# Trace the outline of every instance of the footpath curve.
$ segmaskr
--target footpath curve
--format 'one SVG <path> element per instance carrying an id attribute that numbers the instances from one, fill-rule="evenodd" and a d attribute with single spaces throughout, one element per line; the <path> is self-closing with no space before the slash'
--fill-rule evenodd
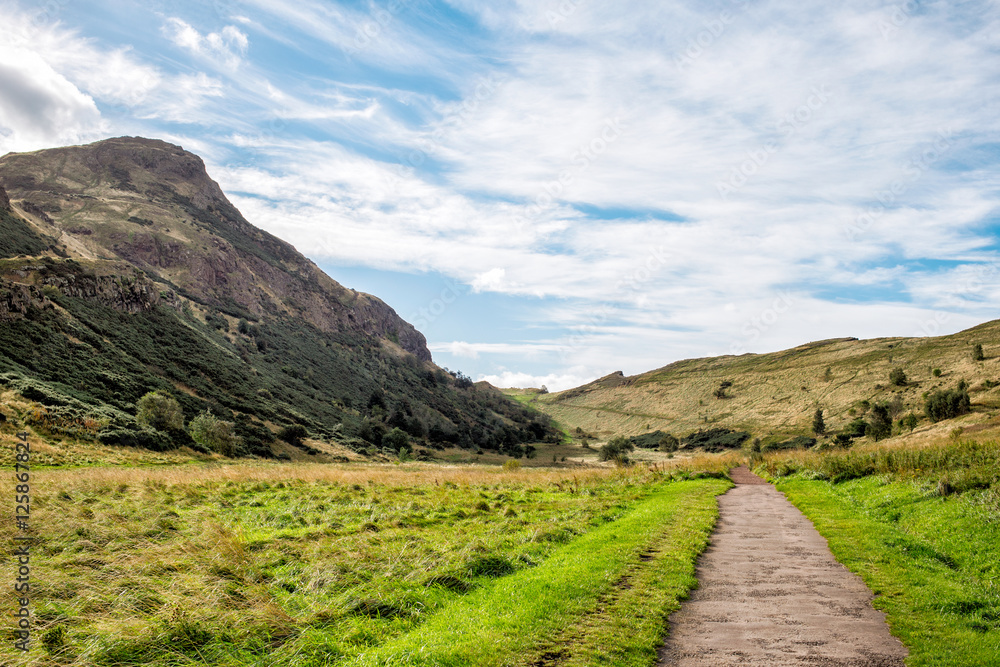
<path id="1" fill-rule="evenodd" d="M 700 559 L 697 571 L 699 587 L 671 618 L 669 638 L 660 652 L 660 666 L 694 667 L 740 665 L 776 667 L 809 665 L 848 667 L 902 667 L 908 650 L 890 634 L 883 614 L 871 606 L 872 594 L 861 580 L 834 559 L 825 541 L 805 516 L 768 482 L 741 466 L 731 473 L 737 486 L 719 498 L 720 517 L 709 546 Z"/>

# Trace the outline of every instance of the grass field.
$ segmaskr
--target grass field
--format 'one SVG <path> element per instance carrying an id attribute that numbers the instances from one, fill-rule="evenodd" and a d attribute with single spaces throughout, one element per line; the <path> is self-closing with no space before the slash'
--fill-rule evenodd
<path id="1" fill-rule="evenodd" d="M 779 479 L 778 488 L 811 519 L 839 561 L 862 577 L 877 596 L 875 606 L 885 611 L 893 633 L 911 649 L 907 665 L 969 667 L 998 664 L 1000 653 L 1000 449 L 998 443 L 961 442 L 919 448 L 885 449 L 821 455 L 803 454 L 770 457 L 761 468 Z"/>
<path id="2" fill-rule="evenodd" d="M 681 482 L 686 473 L 633 469 L 543 470 L 431 466 L 291 465 L 239 464 L 52 470 L 34 473 L 32 488 L 32 574 L 36 645 L 25 660 L 14 654 L 11 638 L 0 647 L 0 662 L 29 665 L 240 665 L 545 664 L 547 654 L 564 656 L 569 664 L 583 664 L 603 651 L 615 656 L 615 664 L 648 664 L 665 631 L 665 617 L 694 583 L 692 567 L 714 524 L 716 497 L 730 482 L 709 477 Z M 5 586 L 4 603 L 14 609 L 13 592 Z M 4 525 L 8 545 L 13 530 Z"/>

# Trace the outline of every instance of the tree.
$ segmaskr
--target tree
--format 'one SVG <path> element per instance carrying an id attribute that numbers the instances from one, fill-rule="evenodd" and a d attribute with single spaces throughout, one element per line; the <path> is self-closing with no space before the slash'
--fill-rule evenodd
<path id="1" fill-rule="evenodd" d="M 907 382 L 907 378 L 904 370 L 900 367 L 894 367 L 890 373 L 889 378 L 891 384 L 897 386 L 906 386 Z"/>
<path id="2" fill-rule="evenodd" d="M 911 433 L 918 424 L 918 419 L 915 414 L 911 412 L 899 420 L 898 423 L 901 431 L 905 429 Z"/>
<path id="3" fill-rule="evenodd" d="M 973 349 L 972 357 L 974 361 L 983 361 L 985 358 L 982 344 L 976 343 Z"/>
<path id="4" fill-rule="evenodd" d="M 822 409 L 818 408 L 814 414 L 812 426 L 813 433 L 817 435 L 823 435 L 826 430 Z"/>
<path id="5" fill-rule="evenodd" d="M 937 422 L 964 414 L 971 409 L 971 401 L 967 389 L 961 382 L 958 388 L 949 390 L 938 390 L 928 396 L 925 402 L 925 413 L 932 422 Z"/>
<path id="6" fill-rule="evenodd" d="M 184 426 L 184 419 L 182 410 L 179 404 L 174 398 L 154 391 L 143 396 L 137 403 L 136 421 L 141 425 L 160 431 L 183 430 Z"/>
<path id="7" fill-rule="evenodd" d="M 217 418 L 208 410 L 193 418 L 189 426 L 189 432 L 193 440 L 200 445 L 225 456 L 230 457 L 235 456 L 237 449 L 238 440 L 234 430 L 234 424 Z"/>
<path id="8" fill-rule="evenodd" d="M 888 408 L 885 404 L 880 403 L 872 407 L 871 416 L 871 420 L 866 429 L 865 434 L 870 436 L 876 441 L 889 437 L 892 430 L 892 424 Z"/>

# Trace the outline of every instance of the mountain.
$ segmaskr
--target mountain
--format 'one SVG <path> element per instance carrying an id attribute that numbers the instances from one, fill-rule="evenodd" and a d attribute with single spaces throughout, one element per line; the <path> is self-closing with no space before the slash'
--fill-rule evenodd
<path id="1" fill-rule="evenodd" d="M 198 156 L 159 140 L 125 137 L 90 144 L 0 157 L 0 383 L 46 406 L 48 423 L 38 425 L 52 434 L 161 447 L 187 443 L 184 433 L 152 438 L 134 420 L 137 399 L 153 390 L 175 397 L 188 420 L 207 409 L 235 422 L 249 452 L 270 455 L 273 430 L 280 426 L 301 426 L 314 436 L 341 441 L 362 452 L 379 447 L 383 432 L 398 426 L 425 445 L 479 447 L 520 455 L 521 445 L 547 435 L 546 420 L 502 396 L 496 389 L 434 366 L 424 337 L 378 298 L 341 286 L 287 243 L 253 226 L 227 199 Z"/>
<path id="2" fill-rule="evenodd" d="M 890 403 L 895 417 L 912 413 L 919 419 L 917 432 L 955 427 L 950 421 L 934 424 L 924 416 L 926 398 L 935 392 L 957 388 L 964 380 L 971 396 L 972 413 L 961 422 L 979 430 L 996 427 L 1000 408 L 1000 320 L 947 336 L 922 338 L 839 339 L 818 341 L 780 352 L 685 360 L 633 377 L 617 372 L 585 385 L 558 393 L 537 394 L 528 401 L 570 429 L 578 428 L 601 437 L 616 435 L 637 436 L 658 430 L 680 437 L 711 429 L 744 431 L 766 440 L 812 435 L 812 421 L 817 409 L 823 409 L 827 432 L 843 431 L 858 418 L 866 418 L 874 405 Z M 901 369 L 906 381 L 894 385 L 889 375 Z M 984 346 L 984 360 L 974 360 L 975 345 Z"/>

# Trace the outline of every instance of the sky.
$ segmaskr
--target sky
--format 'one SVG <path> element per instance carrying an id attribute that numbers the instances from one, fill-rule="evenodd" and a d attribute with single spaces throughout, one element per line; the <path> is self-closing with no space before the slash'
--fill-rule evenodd
<path id="1" fill-rule="evenodd" d="M 381 1 L 261 0 L 53 0 L 0 2 L 0 154 L 83 143 L 123 135 L 162 138 L 203 156 L 210 173 L 251 222 L 289 241 L 343 285 L 376 294 L 425 334 L 436 363 L 503 386 L 572 387 L 618 370 L 634 375 L 684 358 L 772 351 L 831 337 L 925 336 L 951 333 L 1000 316 L 1000 5 L 991 1 L 918 2 L 763 0 L 513 0 Z"/>

